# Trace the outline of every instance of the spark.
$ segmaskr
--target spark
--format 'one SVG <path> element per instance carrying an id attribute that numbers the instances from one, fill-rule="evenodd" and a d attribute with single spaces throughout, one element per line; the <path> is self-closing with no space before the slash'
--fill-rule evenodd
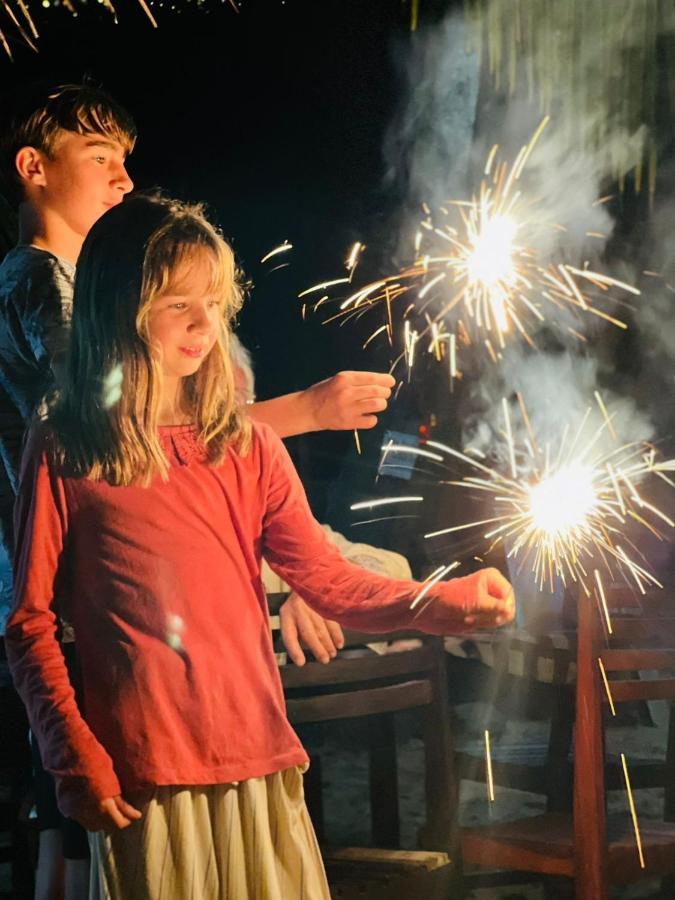
<path id="1" fill-rule="evenodd" d="M 460 565 L 460 562 L 455 561 L 447 565 L 436 570 L 425 582 L 423 587 L 411 603 L 410 608 L 411 610 L 416 608 L 420 602 L 435 585 L 446 575 Z"/>
<path id="2" fill-rule="evenodd" d="M 626 758 L 622 751 L 621 757 L 624 776 L 631 814 L 640 864 L 641 868 L 645 869 L 645 864 L 639 827 L 627 765 Z"/>
<path id="3" fill-rule="evenodd" d="M 486 780 L 488 792 L 488 798 L 490 802 L 494 802 L 495 800 L 494 784 L 492 766 L 491 749 L 489 731 L 486 729 L 484 733 L 486 753 Z"/>
<path id="4" fill-rule="evenodd" d="M 299 298 L 303 297 L 313 292 L 326 290 L 327 288 L 342 284 L 349 282 L 349 278 L 344 278 L 344 277 L 324 282 L 313 286 L 305 290 L 298 295 Z"/>
<path id="5" fill-rule="evenodd" d="M 359 260 L 361 252 L 365 249 L 365 245 L 357 241 L 352 247 L 345 263 L 346 268 L 350 273 L 354 271 Z"/>
<path id="6" fill-rule="evenodd" d="M 616 711 L 613 700 L 608 679 L 606 673 L 602 659 L 598 656 L 598 662 L 601 674 L 611 710 L 612 716 L 616 716 Z"/>
<path id="7" fill-rule="evenodd" d="M 394 497 L 380 498 L 372 500 L 362 501 L 353 504 L 349 507 L 351 511 L 366 509 L 370 509 L 385 505 L 399 503 L 422 502 L 424 498 L 420 496 L 396 496 Z"/>
<path id="8" fill-rule="evenodd" d="M 598 589 L 600 599 L 607 626 L 608 632 L 611 636 L 613 632 L 610 614 L 608 607 L 602 582 L 600 573 L 596 568 L 594 574 Z"/>
<path id="9" fill-rule="evenodd" d="M 588 596 L 594 579 L 610 632 L 611 624 L 598 564 L 612 577 L 615 571 L 631 577 L 643 594 L 646 586 L 663 586 L 648 569 L 624 549 L 624 543 L 641 556 L 626 534 L 627 525 L 635 523 L 662 539 L 653 517 L 671 527 L 675 524 L 665 513 L 641 497 L 634 485 L 653 475 L 669 480 L 663 473 L 674 469 L 675 460 L 658 461 L 654 448 L 641 441 L 621 445 L 608 437 L 608 420 L 597 425 L 590 406 L 576 428 L 566 428 L 554 455 L 549 445 L 539 447 L 521 398 L 521 411 L 531 437 L 522 447 L 514 441 L 507 407 L 504 403 L 506 445 L 500 448 L 509 474 L 502 473 L 502 462 L 492 466 L 457 450 L 435 442 L 426 444 L 443 453 L 447 465 L 448 457 L 468 465 L 473 473 L 448 484 L 482 492 L 492 498 L 494 515 L 424 534 L 425 539 L 488 526 L 482 536 L 490 549 L 499 542 L 507 548 L 507 556 L 519 560 L 521 569 L 528 566 L 541 590 L 546 585 L 553 591 L 556 580 L 565 585 L 570 581 L 580 584 Z"/>
<path id="10" fill-rule="evenodd" d="M 263 264 L 271 258 L 277 255 L 282 253 L 287 252 L 293 248 L 293 244 L 286 240 L 280 245 L 274 248 L 261 258 L 260 263 Z"/>
<path id="11" fill-rule="evenodd" d="M 443 462 L 443 458 L 441 455 L 419 448 L 417 448 L 402 444 L 395 444 L 391 442 L 382 447 L 381 450 L 387 453 L 392 452 L 416 455 L 431 459 L 438 462 Z"/>

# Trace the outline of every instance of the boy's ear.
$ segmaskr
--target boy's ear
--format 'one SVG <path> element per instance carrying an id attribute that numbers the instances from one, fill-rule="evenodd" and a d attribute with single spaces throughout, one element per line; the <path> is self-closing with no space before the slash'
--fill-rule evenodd
<path id="1" fill-rule="evenodd" d="M 46 176 L 44 162 L 44 154 L 35 148 L 30 146 L 25 146 L 18 151 L 15 158 L 15 164 L 17 172 L 22 181 L 37 186 L 45 186 L 46 182 Z"/>

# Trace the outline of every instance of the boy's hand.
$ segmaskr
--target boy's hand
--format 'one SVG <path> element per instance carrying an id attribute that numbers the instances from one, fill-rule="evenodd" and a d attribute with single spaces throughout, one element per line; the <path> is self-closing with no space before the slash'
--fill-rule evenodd
<path id="1" fill-rule="evenodd" d="M 306 659 L 299 640 L 302 639 L 319 662 L 327 664 L 344 645 L 343 633 L 339 624 L 323 618 L 306 604 L 299 595 L 293 592 L 279 610 L 282 638 L 289 656 L 296 665 L 301 666 L 305 664 Z"/>
<path id="2" fill-rule="evenodd" d="M 142 813 L 123 799 L 121 795 L 100 801 L 96 804 L 91 804 L 77 817 L 77 821 L 87 830 L 94 832 L 103 830 L 108 831 L 125 828 L 142 817 Z"/>
<path id="3" fill-rule="evenodd" d="M 396 381 L 391 375 L 379 373 L 352 371 L 343 371 L 302 391 L 313 426 L 311 430 L 344 430 L 373 428 L 377 423 L 376 413 L 384 412 Z"/>
<path id="4" fill-rule="evenodd" d="M 430 594 L 433 598 L 421 615 L 420 625 L 426 630 L 427 625 L 436 634 L 451 633 L 498 627 L 513 620 L 515 613 L 515 599 L 512 587 L 505 577 L 495 568 L 487 568 L 465 577 L 438 583 Z M 426 604 L 423 598 L 422 605 Z"/>

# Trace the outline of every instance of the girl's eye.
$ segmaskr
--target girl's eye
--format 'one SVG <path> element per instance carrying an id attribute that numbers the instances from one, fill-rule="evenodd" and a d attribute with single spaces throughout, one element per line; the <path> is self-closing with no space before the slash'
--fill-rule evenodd
<path id="1" fill-rule="evenodd" d="M 180 310 L 184 310 L 186 308 L 186 304 L 183 302 L 180 302 L 172 304 L 172 308 Z"/>

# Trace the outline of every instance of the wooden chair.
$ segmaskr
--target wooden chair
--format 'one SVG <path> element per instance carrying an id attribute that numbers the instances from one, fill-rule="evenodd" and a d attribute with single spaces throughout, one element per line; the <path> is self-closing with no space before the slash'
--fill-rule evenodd
<path id="1" fill-rule="evenodd" d="M 574 686 L 568 679 L 571 649 L 557 647 L 548 635 L 540 635 L 536 641 L 522 639 L 519 635 L 504 631 L 493 639 L 495 692 L 504 693 L 515 676 L 510 674 L 509 662 L 511 654 L 517 654 L 523 662 L 522 667 L 525 674 L 519 679 L 526 686 L 520 691 L 524 699 L 534 684 L 532 673 L 538 673 L 538 663 L 542 660 L 549 664 L 551 682 L 538 684 L 540 698 L 545 698 L 550 724 L 548 738 L 535 745 L 528 743 L 496 744 L 491 755 L 491 775 L 494 784 L 505 788 L 546 796 L 547 811 L 569 811 L 572 807 L 571 783 L 572 779 L 571 755 L 574 717 Z M 458 780 L 486 782 L 485 745 L 481 738 L 458 746 L 455 754 Z M 481 732 L 490 728 L 490 713 L 487 713 L 484 726 L 475 729 Z"/>
<path id="2" fill-rule="evenodd" d="M 368 741 L 371 819 L 373 843 L 380 848 L 324 848 L 324 858 L 334 900 L 368 897 L 368 900 L 407 900 L 421 896 L 428 900 L 447 900 L 460 878 L 457 862 L 458 833 L 456 822 L 457 803 L 447 697 L 444 652 L 440 639 L 424 639 L 421 647 L 379 656 L 363 644 L 393 637 L 346 633 L 346 647 L 329 666 L 309 662 L 304 666 L 282 665 L 281 670 L 290 721 L 296 725 L 350 719 L 367 719 L 370 727 Z M 426 823 L 420 834 L 421 851 L 400 851 L 397 771 L 394 721 L 398 712 L 420 708 L 424 715 L 424 738 L 426 801 Z M 314 811 L 316 831 L 321 834 L 321 807 L 314 803 Z"/>
<path id="3" fill-rule="evenodd" d="M 644 877 L 666 876 L 675 873 L 675 764 L 675 725 L 672 714 L 675 686 L 675 617 L 612 616 L 612 634 L 603 633 L 603 619 L 595 597 L 588 598 L 581 592 L 578 602 L 576 713 L 574 745 L 574 815 L 552 813 L 488 827 L 466 829 L 461 837 L 464 863 L 573 878 L 578 900 L 605 900 L 609 884 L 626 883 Z M 665 790 L 665 821 L 639 821 L 645 867 L 641 866 L 633 825 L 628 814 L 622 826 L 607 827 L 603 710 L 611 696 L 613 705 L 627 701 L 670 700 L 670 721 L 665 759 L 660 771 Z M 664 674 L 656 679 L 640 679 L 635 673 L 659 670 Z M 609 694 L 604 685 L 601 663 L 608 679 Z"/>

